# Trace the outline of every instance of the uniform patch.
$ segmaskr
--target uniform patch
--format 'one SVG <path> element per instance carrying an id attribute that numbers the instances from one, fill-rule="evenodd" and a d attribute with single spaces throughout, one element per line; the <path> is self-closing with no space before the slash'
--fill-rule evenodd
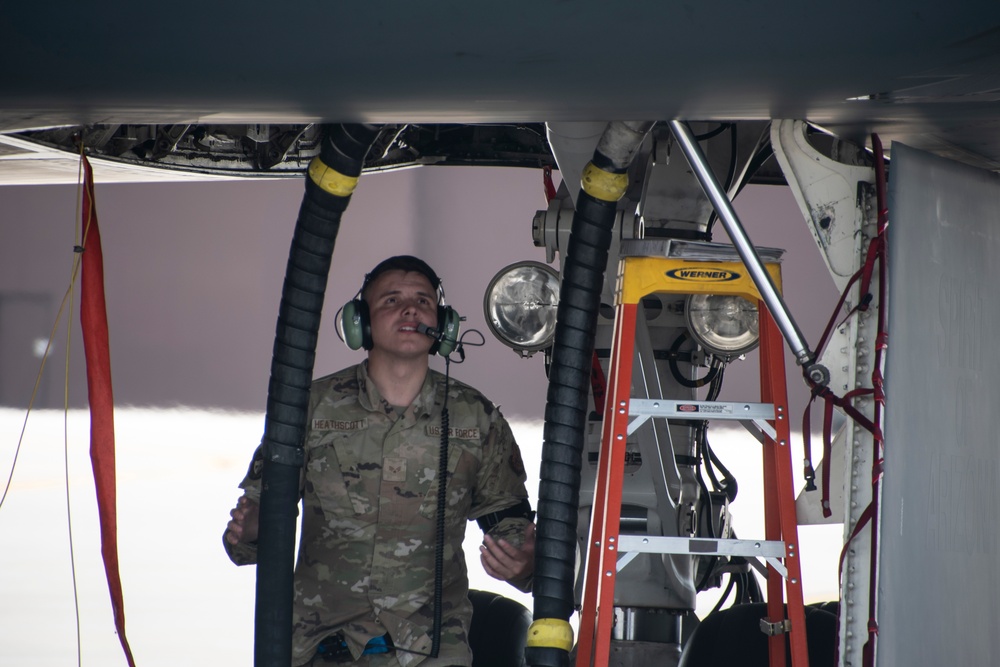
<path id="1" fill-rule="evenodd" d="M 525 474 L 525 468 L 519 450 L 516 446 L 511 453 L 509 460 L 510 466 L 515 473 L 520 476 Z"/>
<path id="2" fill-rule="evenodd" d="M 316 431 L 323 432 L 334 431 L 356 431 L 363 430 L 368 428 L 368 417 L 356 420 L 317 419 L 312 420 L 311 430 Z"/>
<path id="3" fill-rule="evenodd" d="M 263 444 L 256 449 L 253 459 L 250 464 L 247 474 L 247 478 L 253 480 L 260 480 L 262 476 L 263 466 Z"/>
<path id="4" fill-rule="evenodd" d="M 386 457 L 383 463 L 383 472 L 382 476 L 385 481 L 401 482 L 406 481 L 406 458 L 400 458 Z"/>
<path id="5" fill-rule="evenodd" d="M 465 440 L 480 440 L 480 431 L 479 427 L 465 428 L 448 427 L 448 437 Z M 433 425 L 426 426 L 426 434 L 435 437 L 440 437 L 441 433 L 441 426 Z"/>

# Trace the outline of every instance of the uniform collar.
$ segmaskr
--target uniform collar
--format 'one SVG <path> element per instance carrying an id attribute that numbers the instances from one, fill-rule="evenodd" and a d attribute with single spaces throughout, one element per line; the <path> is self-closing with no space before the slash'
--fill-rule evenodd
<path id="1" fill-rule="evenodd" d="M 443 385 L 440 381 L 442 376 L 432 369 L 428 369 L 421 390 L 404 414 L 404 418 L 412 420 L 433 414 L 443 400 Z M 371 380 L 367 372 L 368 362 L 366 360 L 357 366 L 358 392 L 359 404 L 368 411 L 383 413 L 391 417 L 395 418 L 395 411 L 391 405 L 387 403 Z"/>

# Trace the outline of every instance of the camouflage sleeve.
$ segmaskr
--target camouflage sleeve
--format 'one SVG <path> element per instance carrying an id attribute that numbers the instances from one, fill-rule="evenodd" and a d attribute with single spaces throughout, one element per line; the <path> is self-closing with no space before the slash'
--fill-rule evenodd
<path id="1" fill-rule="evenodd" d="M 507 421 L 496 409 L 492 415 L 491 426 L 483 443 L 482 464 L 477 479 L 470 516 L 474 520 L 487 514 L 509 508 L 529 497 L 525 486 L 526 474 L 520 452 Z M 489 530 L 489 535 L 495 539 L 504 540 L 518 547 L 524 545 L 526 527 L 531 523 L 529 519 L 520 517 L 505 517 Z M 532 579 L 530 575 L 520 580 L 508 580 L 510 584 L 524 592 L 530 592 Z"/>
<path id="2" fill-rule="evenodd" d="M 238 566 L 256 564 L 257 560 L 257 543 L 242 543 L 235 545 L 229 543 L 225 538 L 225 532 L 223 538 L 223 545 L 227 554 L 232 562 Z"/>
<path id="3" fill-rule="evenodd" d="M 256 450 L 245 477 L 239 486 L 249 498 L 255 502 L 260 503 L 261 476 L 263 465 L 263 453 L 261 444 Z M 225 530 L 222 541 L 226 552 L 231 561 L 237 565 L 255 564 L 257 560 L 257 543 L 243 543 L 235 545 L 229 543 L 225 538 Z"/>
<path id="4" fill-rule="evenodd" d="M 478 474 L 469 518 L 474 519 L 512 506 L 527 498 L 528 494 L 525 486 L 526 474 L 520 451 L 515 441 L 509 425 L 498 410 L 494 410 L 489 430 L 483 442 L 481 465 Z"/>
<path id="5" fill-rule="evenodd" d="M 261 480 L 264 464 L 264 446 L 263 439 L 255 451 L 247 472 L 239 487 L 249 499 L 259 504 L 261 495 Z M 224 531 L 223 542 L 227 555 L 237 565 L 255 564 L 257 560 L 257 542 L 232 545 L 226 541 Z M 305 434 L 304 445 L 305 461 L 299 475 L 299 498 L 301 498 L 305 480 L 305 467 L 308 463 L 309 452 L 308 445 L 311 432 L 307 427 Z M 311 389 L 309 401 L 307 424 L 311 423 L 311 418 L 317 404 L 323 398 L 323 393 Z"/>

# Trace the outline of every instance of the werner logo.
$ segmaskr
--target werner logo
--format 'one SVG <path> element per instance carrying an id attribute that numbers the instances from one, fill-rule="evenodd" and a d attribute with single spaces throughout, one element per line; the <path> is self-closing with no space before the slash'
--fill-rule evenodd
<path id="1" fill-rule="evenodd" d="M 726 282 L 736 280 L 740 278 L 741 274 L 729 270 L 717 268 L 678 268 L 666 272 L 666 275 L 671 278 L 684 281 L 705 282 Z"/>
<path id="2" fill-rule="evenodd" d="M 678 412 L 685 413 L 729 414 L 732 414 L 733 410 L 732 405 L 724 403 L 704 403 L 700 404 L 678 404 L 676 408 Z"/>

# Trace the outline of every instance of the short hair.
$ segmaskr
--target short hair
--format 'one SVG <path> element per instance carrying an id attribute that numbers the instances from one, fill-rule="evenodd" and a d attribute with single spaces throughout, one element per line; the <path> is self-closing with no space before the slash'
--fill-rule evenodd
<path id="1" fill-rule="evenodd" d="M 387 258 L 374 267 L 371 271 L 366 274 L 360 292 L 361 299 L 367 300 L 365 292 L 373 281 L 381 275 L 390 271 L 416 272 L 427 278 L 438 296 L 438 301 L 442 300 L 441 282 L 434 270 L 424 261 L 416 257 L 408 255 L 400 255 Z"/>

